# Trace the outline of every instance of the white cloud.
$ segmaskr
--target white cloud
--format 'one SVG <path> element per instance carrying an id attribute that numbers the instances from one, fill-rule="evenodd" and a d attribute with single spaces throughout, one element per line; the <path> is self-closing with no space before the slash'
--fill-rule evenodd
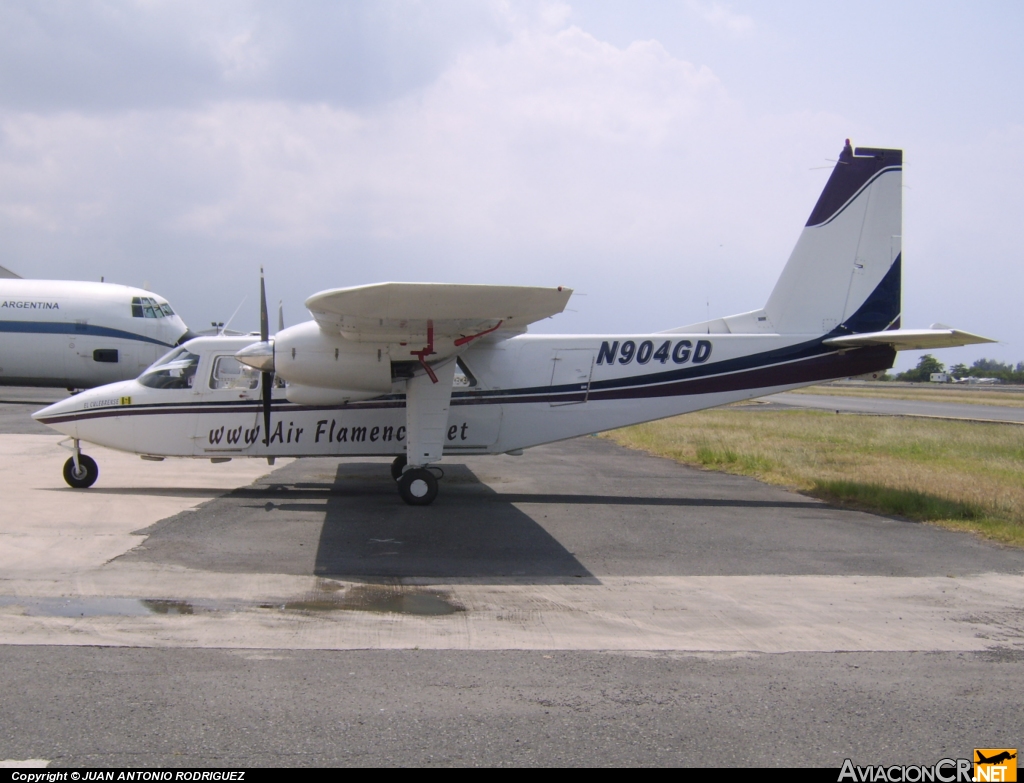
<path id="1" fill-rule="evenodd" d="M 74 256 L 102 254 L 108 279 L 135 274 L 140 244 L 193 280 L 230 278 L 250 259 L 288 259 L 290 296 L 297 299 L 323 287 L 391 278 L 570 284 L 590 291 L 583 328 L 601 329 L 602 317 L 614 311 L 623 325 L 665 328 L 703 314 L 692 310 L 711 294 L 717 310 L 760 306 L 824 179 L 806 171 L 806 146 L 842 138 L 836 118 L 812 114 L 751 120 L 711 71 L 671 56 L 653 40 L 617 48 L 575 28 L 535 22 L 536 16 L 516 25 L 505 42 L 466 47 L 430 85 L 388 102 L 362 108 L 274 99 L 218 100 L 190 107 L 129 111 L 35 113 L 7 111 L 0 119 L 0 223 L 15 252 L 46 236 L 56 251 L 43 268 L 48 276 L 65 276 Z M 753 271 L 739 271 L 752 260 L 765 259 Z M 221 299 L 217 286 L 199 297 Z"/>
<path id="2" fill-rule="evenodd" d="M 6 239 L 2 263 L 24 274 L 54 277 L 100 276 L 132 283 L 148 279 L 187 316 L 201 323 L 232 309 L 261 261 L 291 313 L 318 288 L 391 279 L 412 279 L 572 285 L 590 295 L 572 304 L 580 312 L 550 325 L 570 330 L 666 328 L 703 317 L 707 298 L 718 315 L 762 305 L 828 173 L 808 168 L 839 149 L 842 138 L 858 129 L 841 117 L 813 111 L 750 117 L 711 70 L 671 55 L 655 40 L 616 47 L 566 23 L 564 8 L 508 9 L 502 37 L 467 39 L 427 83 L 370 103 L 288 98 L 289 90 L 235 94 L 147 108 L 43 111 L 15 107 L 0 111 L 0 231 Z M 290 73 L 262 31 L 263 20 L 241 14 L 228 24 L 203 28 L 201 36 L 220 41 L 217 67 L 254 81 L 261 70 Z"/>
<path id="3" fill-rule="evenodd" d="M 707 22 L 713 26 L 737 37 L 742 37 L 753 33 L 756 26 L 752 17 L 732 11 L 730 7 L 717 2 L 713 2 L 709 4 L 693 0 L 687 0 L 687 6 Z"/>

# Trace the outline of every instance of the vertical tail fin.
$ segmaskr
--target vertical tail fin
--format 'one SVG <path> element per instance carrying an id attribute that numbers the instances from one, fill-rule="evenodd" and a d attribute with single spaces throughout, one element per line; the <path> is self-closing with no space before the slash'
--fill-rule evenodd
<path id="1" fill-rule="evenodd" d="M 902 158 L 902 150 L 863 148 L 852 149 L 849 139 L 763 311 L 776 332 L 796 334 L 848 334 L 898 328 L 901 310 Z"/>

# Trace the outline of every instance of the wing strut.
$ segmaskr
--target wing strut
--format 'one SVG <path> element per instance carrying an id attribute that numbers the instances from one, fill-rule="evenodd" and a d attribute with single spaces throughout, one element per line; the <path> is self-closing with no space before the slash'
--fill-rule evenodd
<path id="1" fill-rule="evenodd" d="M 407 436 L 407 461 L 409 467 L 419 467 L 441 460 L 448 424 L 448 416 L 457 360 L 453 358 L 431 369 L 428 375 L 417 375 L 407 381 L 406 402 Z"/>

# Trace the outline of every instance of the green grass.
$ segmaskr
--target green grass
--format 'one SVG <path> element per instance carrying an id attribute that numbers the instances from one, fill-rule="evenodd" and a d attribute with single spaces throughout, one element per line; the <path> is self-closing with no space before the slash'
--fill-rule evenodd
<path id="1" fill-rule="evenodd" d="M 769 483 L 786 486 L 833 503 L 974 532 L 1004 543 L 1024 546 L 1024 427 L 892 417 L 842 416 L 814 411 L 777 411 L 726 409 L 706 411 L 619 430 L 604 435 L 622 444 L 699 467 L 752 476 Z"/>

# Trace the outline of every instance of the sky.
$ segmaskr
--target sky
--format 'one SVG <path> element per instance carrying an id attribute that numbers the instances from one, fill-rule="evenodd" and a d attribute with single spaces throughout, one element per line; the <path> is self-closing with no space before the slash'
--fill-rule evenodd
<path id="1" fill-rule="evenodd" d="M 319 290 L 388 280 L 570 286 L 577 292 L 565 313 L 531 328 L 550 333 L 646 332 L 762 307 L 847 137 L 856 145 L 904 148 L 904 327 L 925 327 L 938 322 L 997 338 L 999 344 L 935 351 L 946 365 L 988 358 L 1024 362 L 1024 328 L 1020 323 L 1024 237 L 1024 4 L 1012 2 L 782 2 L 462 0 L 344 2 L 3 0 L 0 4 L 0 264 L 26 277 L 99 280 L 146 286 L 166 297 L 194 330 L 236 315 L 231 328 L 258 328 L 258 268 L 265 266 L 271 308 L 281 299 L 288 325 L 308 318 L 302 302 Z M 921 352 L 902 353 L 896 369 L 914 366 Z"/>

